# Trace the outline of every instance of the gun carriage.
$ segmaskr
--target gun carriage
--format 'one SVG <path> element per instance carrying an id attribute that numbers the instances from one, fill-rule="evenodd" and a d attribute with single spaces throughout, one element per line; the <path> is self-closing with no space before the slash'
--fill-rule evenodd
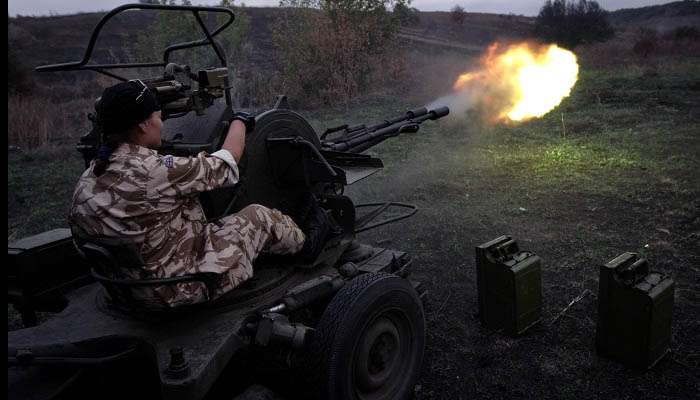
<path id="1" fill-rule="evenodd" d="M 231 369 L 246 363 L 273 365 L 311 383 L 296 395 L 336 399 L 385 399 L 409 397 L 420 371 L 425 335 L 421 284 L 409 278 L 411 259 L 405 252 L 360 244 L 355 237 L 360 232 L 409 217 L 418 210 L 413 205 L 391 202 L 356 204 L 342 193 L 345 187 L 367 177 L 384 167 L 380 158 L 361 153 L 395 135 L 418 132 L 421 123 L 447 116 L 449 109 L 417 109 L 374 125 L 338 126 L 319 135 L 301 115 L 291 110 L 285 97 L 279 96 L 273 108 L 256 116 L 256 129 L 247 136 L 245 153 L 239 164 L 241 178 L 238 184 L 199 195 L 207 218 L 214 220 L 254 203 L 291 212 L 311 193 L 340 226 L 340 231 L 328 240 L 320 257 L 309 263 L 289 257 L 263 255 L 254 262 L 255 277 L 223 297 L 200 305 L 168 310 L 144 310 L 130 302 L 130 289 L 196 280 L 207 283 L 212 277 L 206 273 L 166 279 L 122 280 L 111 278 L 108 271 L 116 265 L 139 267 L 139 257 L 121 242 L 82 237 L 63 228 L 9 245 L 8 301 L 21 311 L 26 328 L 8 332 L 8 394 L 10 398 L 73 398 L 94 395 L 107 398 L 153 395 L 169 399 L 216 398 L 240 390 L 244 381 Z M 164 121 L 162 154 L 189 155 L 220 149 L 233 112 L 226 56 L 215 37 L 235 20 L 232 12 L 227 8 L 132 4 L 119 7 L 105 15 L 95 28 L 82 61 L 38 67 L 39 72 L 92 70 L 125 81 L 114 69 L 162 67 L 162 76 L 142 80 L 161 102 Z M 89 63 L 98 34 L 106 22 L 118 13 L 136 9 L 192 13 L 204 33 L 203 39 L 169 46 L 164 52 L 162 61 L 132 64 L 99 64 Z M 193 72 L 190 67 L 171 62 L 175 51 L 210 45 L 222 65 Z M 92 114 L 93 128 L 76 146 L 88 164 L 100 145 L 100 123 Z M 219 13 L 228 19 L 212 31 L 203 22 L 202 13 Z M 57 312 L 52 318 L 36 326 L 35 311 Z M 393 208 L 399 215 L 379 219 Z"/>

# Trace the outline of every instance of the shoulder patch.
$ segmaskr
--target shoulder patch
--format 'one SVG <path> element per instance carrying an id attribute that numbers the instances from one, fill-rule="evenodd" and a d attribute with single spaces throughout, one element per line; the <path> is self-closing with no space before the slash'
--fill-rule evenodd
<path id="1" fill-rule="evenodd" d="M 164 165 L 168 168 L 173 168 L 174 164 L 174 159 L 172 155 L 168 155 L 164 156 Z"/>

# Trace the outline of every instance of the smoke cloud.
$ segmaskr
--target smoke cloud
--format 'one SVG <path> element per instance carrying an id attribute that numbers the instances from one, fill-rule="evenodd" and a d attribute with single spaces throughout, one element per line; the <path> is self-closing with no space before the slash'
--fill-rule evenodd
<path id="1" fill-rule="evenodd" d="M 478 103 L 478 97 L 471 91 L 467 90 L 463 90 L 455 93 L 445 95 L 433 101 L 425 107 L 430 110 L 438 107 L 447 106 L 450 110 L 450 118 L 460 118 L 469 110 L 474 109 Z"/>

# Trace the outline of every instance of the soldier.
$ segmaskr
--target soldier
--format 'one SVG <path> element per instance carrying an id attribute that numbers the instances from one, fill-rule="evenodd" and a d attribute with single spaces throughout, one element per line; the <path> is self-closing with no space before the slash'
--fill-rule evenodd
<path id="1" fill-rule="evenodd" d="M 279 211 L 259 205 L 250 205 L 239 212 L 212 222 L 206 221 L 197 193 L 236 183 L 239 178 L 237 163 L 243 154 L 246 134 L 254 129 L 254 119 L 243 113 L 235 113 L 221 150 L 209 154 L 202 152 L 192 157 L 162 156 L 155 151 L 161 145 L 161 111 L 156 99 L 142 81 L 129 81 L 106 88 L 96 109 L 104 137 L 97 156 L 80 178 L 74 193 L 69 218 L 72 227 L 88 238 L 120 239 L 142 257 L 143 267 L 109 271 L 117 279 L 144 279 L 167 278 L 202 272 L 210 272 L 219 275 L 212 293 L 202 282 L 188 282 L 152 287 L 140 287 L 132 289 L 132 297 L 146 307 L 167 308 L 207 301 L 228 292 L 253 275 L 252 263 L 262 251 L 277 254 L 300 254 L 307 259 L 316 258 L 328 232 L 328 216 L 316 205 L 302 223 L 305 234 L 292 219 Z"/>

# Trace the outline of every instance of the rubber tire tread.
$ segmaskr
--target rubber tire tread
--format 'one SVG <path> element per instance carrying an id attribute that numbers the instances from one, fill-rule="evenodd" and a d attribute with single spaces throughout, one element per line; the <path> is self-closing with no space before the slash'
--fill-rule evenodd
<path id="1" fill-rule="evenodd" d="M 328 386 L 335 371 L 332 355 L 340 353 L 343 343 L 334 343 L 337 335 L 350 335 L 355 326 L 342 326 L 349 320 L 353 319 L 349 313 L 358 305 L 363 313 L 371 303 L 378 299 L 369 299 L 365 293 L 377 290 L 380 294 L 375 296 L 379 297 L 387 291 L 373 288 L 384 287 L 391 290 L 403 290 L 416 302 L 419 319 L 415 323 L 418 329 L 418 337 L 414 339 L 420 341 L 420 347 L 415 370 L 410 372 L 414 375 L 412 381 L 417 380 L 422 362 L 425 340 L 425 324 L 424 313 L 421 300 L 412 285 L 404 279 L 390 273 L 365 273 L 347 282 L 333 298 L 323 314 L 316 327 L 315 334 L 310 346 L 310 350 L 306 355 L 304 373 L 306 374 L 304 378 L 311 385 L 306 388 L 311 390 L 310 397 L 325 399 L 336 399 L 332 392 L 334 388 Z M 406 396 L 412 392 L 411 388 L 407 388 Z M 349 334 L 343 330 L 350 330 Z"/>

